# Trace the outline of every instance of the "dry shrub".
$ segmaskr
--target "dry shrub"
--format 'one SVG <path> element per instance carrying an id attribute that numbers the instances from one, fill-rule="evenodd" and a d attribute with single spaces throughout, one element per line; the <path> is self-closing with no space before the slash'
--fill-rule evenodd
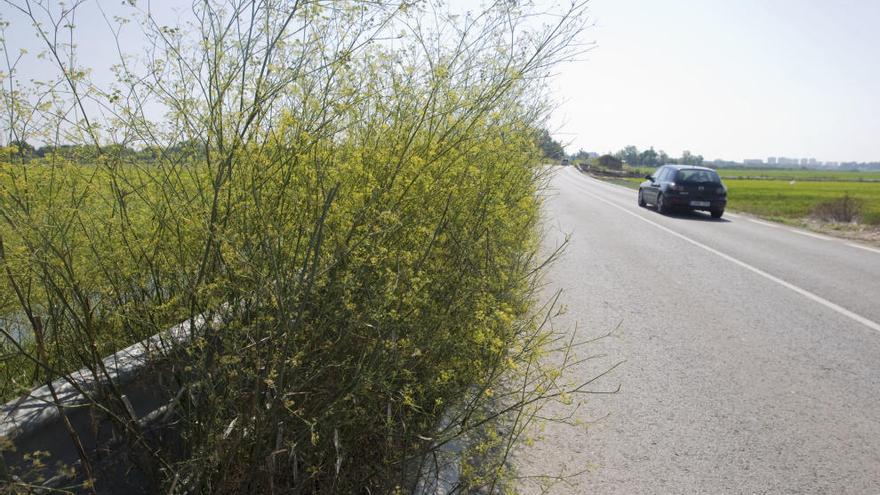
<path id="1" fill-rule="evenodd" d="M 812 216 L 826 222 L 851 223 L 856 222 L 861 218 L 864 204 L 862 200 L 850 196 L 846 194 L 842 197 L 822 202 L 816 205 L 812 211 Z"/>

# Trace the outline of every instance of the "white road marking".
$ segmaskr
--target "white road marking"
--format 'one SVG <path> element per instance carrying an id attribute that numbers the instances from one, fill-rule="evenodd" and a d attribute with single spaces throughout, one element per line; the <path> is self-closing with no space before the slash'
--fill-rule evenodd
<path id="1" fill-rule="evenodd" d="M 758 224 L 772 228 L 780 228 L 780 226 L 778 225 L 767 222 L 762 221 L 749 218 L 748 220 L 754 223 Z"/>
<path id="2" fill-rule="evenodd" d="M 829 237 L 811 233 L 799 230 L 793 229 L 787 229 L 790 231 L 797 234 L 814 238 L 827 241 L 833 240 L 835 240 Z"/>
<path id="3" fill-rule="evenodd" d="M 853 312 L 813 293 L 772 275 L 760 269 L 682 234 L 631 211 L 617 204 L 607 200 L 591 192 L 582 189 L 582 191 L 596 199 L 625 213 L 660 229 L 670 234 L 705 250 L 778 284 L 834 311 L 880 333 L 880 324 Z"/>
<path id="4" fill-rule="evenodd" d="M 854 243 L 845 243 L 849 246 L 869 251 L 874 252 L 880 254 L 880 249 L 878 249 Z"/>

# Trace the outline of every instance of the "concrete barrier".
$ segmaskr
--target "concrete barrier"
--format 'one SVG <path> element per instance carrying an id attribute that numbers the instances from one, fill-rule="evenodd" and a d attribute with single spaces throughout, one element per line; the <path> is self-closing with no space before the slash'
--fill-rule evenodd
<path id="1" fill-rule="evenodd" d="M 76 433 L 93 467 L 97 493 L 135 495 L 155 493 L 159 488 L 149 484 L 158 477 L 131 468 L 135 465 L 124 441 L 116 438 L 112 422 L 101 412 L 92 396 L 101 387 L 90 371 L 83 369 L 51 382 L 58 400 L 54 401 L 49 385 L 35 388 L 26 395 L 0 407 L 0 437 L 10 442 L 13 448 L 3 450 L 0 465 L 0 492 L 3 487 L 3 476 L 18 476 L 23 483 L 42 477 L 39 485 L 54 488 L 70 487 L 84 481 L 78 468 L 73 478 L 58 475 L 60 466 L 75 467 L 80 465 L 80 455 L 61 417 L 62 412 Z M 206 321 L 201 315 L 191 323 L 187 321 L 105 358 L 103 364 L 115 386 L 124 395 L 128 410 L 154 445 L 177 445 L 179 437 L 168 420 L 174 413 L 170 406 L 179 396 L 169 370 L 162 366 L 162 358 L 173 348 L 190 341 L 193 329 L 202 329 Z M 460 480 L 460 458 L 463 448 L 460 441 L 445 443 L 438 455 L 419 460 L 414 466 L 418 471 L 418 478 L 412 491 L 418 495 L 433 495 L 454 492 Z M 28 457 L 35 452 L 47 453 L 41 459 L 43 466 L 35 469 Z"/>
<path id="2" fill-rule="evenodd" d="M 146 480 L 138 476 L 131 477 L 125 462 L 116 455 L 122 446 L 116 437 L 111 422 L 96 404 L 93 396 L 109 378 L 121 393 L 126 410 L 142 427 L 162 417 L 161 413 L 174 396 L 174 387 L 170 379 L 164 380 L 168 386 L 158 386 L 167 372 L 157 365 L 171 348 L 190 340 L 193 328 L 202 328 L 206 318 L 200 316 L 119 351 L 102 360 L 108 375 L 98 378 L 88 369 L 78 370 L 47 385 L 33 389 L 27 395 L 0 406 L 0 435 L 7 447 L 3 450 L 0 474 L 5 469 L 7 477 L 20 476 L 22 481 L 42 476 L 47 486 L 59 486 L 72 481 L 56 477 L 59 466 L 78 466 L 81 462 L 78 450 L 61 418 L 62 412 L 76 432 L 85 451 L 96 467 L 96 478 L 103 482 L 97 488 L 102 494 L 124 491 L 130 494 L 142 492 Z M 32 459 L 35 452 L 41 452 L 40 464 L 35 465 Z M 53 399 L 52 388 L 58 400 Z"/>

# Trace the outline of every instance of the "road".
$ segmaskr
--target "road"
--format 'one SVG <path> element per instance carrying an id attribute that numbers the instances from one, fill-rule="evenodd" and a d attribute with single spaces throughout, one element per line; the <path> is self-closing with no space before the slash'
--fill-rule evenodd
<path id="1" fill-rule="evenodd" d="M 636 205 L 636 192 L 598 181 L 569 168 L 557 168 L 545 207 L 545 250 L 550 250 L 570 234 L 566 254 L 547 272 L 547 295 L 560 288 L 568 312 L 557 319 L 556 326 L 576 328 L 580 339 L 588 339 L 615 329 L 613 335 L 585 348 L 581 354 L 602 356 L 574 369 L 574 379 L 586 379 L 621 359 L 624 364 L 594 385 L 596 389 L 621 388 L 615 395 L 590 395 L 576 416 L 590 426 L 549 425 L 537 443 L 517 455 L 521 475 L 585 472 L 551 488 L 550 493 L 880 493 L 880 251 L 740 215 L 727 215 L 718 222 L 699 212 L 664 216 Z M 526 492 L 536 492 L 535 484 L 523 483 Z"/>

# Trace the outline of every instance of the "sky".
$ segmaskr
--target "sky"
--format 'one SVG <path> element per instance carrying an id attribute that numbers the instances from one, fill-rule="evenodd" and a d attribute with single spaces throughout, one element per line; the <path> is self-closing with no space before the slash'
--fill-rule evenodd
<path id="1" fill-rule="evenodd" d="M 665 151 L 675 157 L 685 149 L 709 159 L 737 160 L 781 156 L 832 161 L 880 161 L 880 0 L 839 0 L 832 2 L 813 0 L 589 0 L 592 26 L 583 33 L 582 41 L 596 45 L 579 60 L 560 66 L 550 84 L 557 107 L 550 118 L 551 132 L 572 154 L 579 149 L 599 152 L 616 151 L 628 145 Z M 107 26 L 93 0 L 86 0 L 77 23 L 80 30 L 79 48 L 82 63 L 100 68 L 117 59 L 115 46 L 107 41 Z M 36 47 L 33 30 L 0 1 L 0 14 L 12 23 L 6 33 L 8 42 Z M 173 20 L 190 2 L 152 0 L 153 8 Z M 119 7 L 120 0 L 99 2 L 111 16 Z M 40 64 L 32 56 L 26 63 Z M 472 0 L 453 0 L 465 5 Z"/>
<path id="2" fill-rule="evenodd" d="M 631 144 L 643 149 L 651 146 L 677 157 L 685 149 L 712 159 L 737 160 L 781 156 L 832 161 L 880 161 L 880 0 L 839 0 L 834 2 L 807 0 L 591 0 L 590 9 L 595 25 L 583 35 L 597 46 L 579 61 L 561 67 L 553 82 L 557 107 L 551 120 L 553 134 L 571 154 L 579 149 L 598 152 L 615 151 Z"/>

